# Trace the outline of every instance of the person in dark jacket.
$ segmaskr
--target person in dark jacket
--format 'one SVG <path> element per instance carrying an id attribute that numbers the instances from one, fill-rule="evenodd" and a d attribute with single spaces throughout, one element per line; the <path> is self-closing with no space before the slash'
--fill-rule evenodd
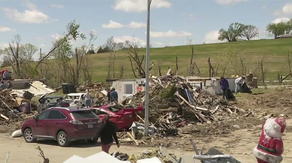
<path id="1" fill-rule="evenodd" d="M 220 79 L 220 85 L 223 92 L 223 99 L 227 99 L 227 91 L 229 88 L 229 83 L 225 77 L 224 79 L 223 75 Z"/>
<path id="2" fill-rule="evenodd" d="M 110 88 L 107 92 L 108 103 L 112 102 L 109 100 L 111 99 L 110 96 L 111 91 Z"/>
<path id="3" fill-rule="evenodd" d="M 118 149 L 120 146 L 116 133 L 116 129 L 114 125 L 110 120 L 110 119 L 109 115 L 105 115 L 105 125 L 100 132 L 101 143 L 102 145 L 102 151 L 109 153 L 109 150 L 112 145 L 114 140 L 116 142 Z"/>
<path id="4" fill-rule="evenodd" d="M 110 102 L 113 103 L 117 103 L 118 101 L 118 94 L 115 89 L 116 88 L 112 88 L 110 94 Z"/>

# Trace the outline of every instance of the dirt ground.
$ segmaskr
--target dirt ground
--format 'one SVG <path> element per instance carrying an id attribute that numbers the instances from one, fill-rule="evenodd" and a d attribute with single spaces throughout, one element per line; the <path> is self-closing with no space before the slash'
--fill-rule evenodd
<path id="1" fill-rule="evenodd" d="M 71 147 L 63 148 L 58 146 L 56 142 L 52 141 L 42 141 L 35 143 L 30 144 L 25 142 L 22 138 L 12 138 L 6 134 L 0 134 L 0 160 L 5 160 L 9 151 L 10 153 L 9 163 L 35 163 L 42 162 L 42 158 L 38 157 L 38 150 L 34 149 L 38 146 L 40 146 L 44 152 L 46 157 L 50 159 L 50 162 L 55 163 L 60 163 L 64 161 L 73 155 L 78 155 L 84 157 L 94 154 L 102 150 L 99 145 L 93 146 L 89 146 L 84 142 L 79 142 L 73 143 Z M 260 132 L 260 126 L 255 126 L 254 128 L 238 130 L 229 135 L 225 137 L 220 137 L 209 142 L 205 143 L 194 137 L 190 137 L 196 142 L 200 151 L 204 146 L 207 150 L 211 147 L 215 147 L 226 154 L 230 154 L 243 163 L 254 163 L 255 160 L 252 154 L 252 150 L 257 144 Z M 282 163 L 292 163 L 292 127 L 288 127 L 288 128 L 283 138 L 284 140 L 285 150 L 283 155 L 284 159 Z M 116 146 L 112 146 L 111 152 L 117 151 L 130 154 L 137 154 L 141 153 L 147 149 L 146 147 L 122 146 L 118 149 Z M 193 155 L 196 154 L 192 151 L 182 151 L 182 149 L 178 149 L 170 150 L 169 148 L 169 152 L 173 153 L 178 156 L 185 155 Z M 292 119 L 288 119 L 287 122 L 288 126 L 292 126 Z M 190 144 L 185 144 L 190 147 Z"/>
<path id="2" fill-rule="evenodd" d="M 237 95 L 237 102 L 230 102 L 245 111 L 245 113 L 239 115 L 235 114 L 224 117 L 222 121 L 218 121 L 208 125 L 192 125 L 192 134 L 182 134 L 178 137 L 171 137 L 155 139 L 154 144 L 162 144 L 168 147 L 170 152 L 174 152 L 177 156 L 186 155 L 194 155 L 189 139 L 195 140 L 199 149 L 205 148 L 204 152 L 211 147 L 215 147 L 226 154 L 230 154 L 243 163 L 254 163 L 255 160 L 252 154 L 252 150 L 257 144 L 262 124 L 266 118 L 272 115 L 277 116 L 280 114 L 285 114 L 287 118 L 287 129 L 283 138 L 284 142 L 285 150 L 283 155 L 284 159 L 282 163 L 292 163 L 292 119 L 291 115 L 292 111 L 292 89 L 280 88 L 279 89 L 267 90 L 257 90 L 252 94 L 241 94 Z M 57 163 L 62 162 L 73 155 L 77 155 L 85 157 L 101 151 L 100 145 L 94 146 L 86 146 L 86 143 L 80 142 L 74 143 L 72 147 L 64 148 L 58 147 L 55 141 L 44 141 L 31 144 L 25 143 L 22 138 L 18 138 L 14 139 L 9 136 L 9 129 L 16 129 L 16 126 L 11 125 L 9 126 L 0 126 L 0 160 L 5 160 L 9 151 L 10 153 L 9 163 L 16 163 L 20 162 L 35 163 L 43 161 L 38 155 L 38 152 L 35 148 L 40 145 L 46 156 L 50 159 L 52 163 Z M 138 154 L 143 152 L 148 147 L 137 147 L 134 145 L 122 145 L 119 149 L 114 146 L 111 150 L 112 152 L 117 151 L 129 154 Z"/>

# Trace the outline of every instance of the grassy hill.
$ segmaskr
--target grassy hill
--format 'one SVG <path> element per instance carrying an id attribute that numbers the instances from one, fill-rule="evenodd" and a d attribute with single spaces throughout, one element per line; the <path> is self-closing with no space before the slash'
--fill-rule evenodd
<path id="1" fill-rule="evenodd" d="M 266 79 L 277 79 L 277 74 L 286 74 L 289 72 L 288 59 L 288 53 L 291 52 L 291 63 L 292 61 L 292 39 L 278 39 L 276 40 L 265 40 L 243 41 L 228 43 L 194 45 L 195 52 L 194 56 L 194 60 L 198 66 L 201 72 L 200 76 L 208 76 L 208 57 L 210 57 L 213 67 L 218 70 L 219 75 L 221 75 L 223 71 L 222 71 L 226 66 L 225 76 L 237 75 L 241 75 L 243 68 L 248 72 L 250 71 L 259 76 L 260 72 L 259 62 L 262 61 L 265 69 Z M 169 67 L 175 70 L 175 61 L 177 56 L 179 69 L 177 73 L 181 75 L 187 75 L 187 69 L 190 64 L 191 54 L 191 50 L 190 46 L 174 46 L 176 47 L 154 48 L 150 49 L 150 64 L 153 60 L 156 64 L 151 73 L 157 75 L 158 73 L 158 65 L 160 65 L 162 69 L 162 73 L 165 73 Z M 100 54 L 93 54 L 88 56 L 93 68 L 93 77 L 94 81 L 104 81 L 107 77 L 109 57 L 110 53 L 104 53 Z M 122 65 L 124 68 L 124 74 L 123 78 L 133 78 L 133 76 L 129 60 L 127 51 L 116 51 L 115 72 L 116 76 L 119 77 L 119 70 Z M 139 55 L 145 55 L 146 53 L 145 49 L 140 49 Z M 244 67 L 240 65 L 242 60 L 244 64 Z"/>

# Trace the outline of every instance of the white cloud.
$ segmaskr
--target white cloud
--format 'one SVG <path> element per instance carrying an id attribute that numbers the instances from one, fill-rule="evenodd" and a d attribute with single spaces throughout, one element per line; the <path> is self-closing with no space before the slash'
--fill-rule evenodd
<path id="1" fill-rule="evenodd" d="M 195 17 L 195 15 L 191 13 L 187 13 L 185 12 L 182 14 L 190 19 L 194 19 Z"/>
<path id="2" fill-rule="evenodd" d="M 146 27 L 146 23 L 138 22 L 130 22 L 129 26 L 128 24 L 127 27 L 132 28 L 145 28 Z"/>
<path id="3" fill-rule="evenodd" d="M 12 29 L 8 27 L 0 26 L 0 32 L 7 32 L 12 30 Z"/>
<path id="4" fill-rule="evenodd" d="M 284 15 L 292 15 L 292 3 L 288 3 L 286 4 L 281 8 L 283 9 L 278 10 L 273 13 L 273 15 L 277 16 Z"/>
<path id="5" fill-rule="evenodd" d="M 119 10 L 127 12 L 142 12 L 147 10 L 147 0 L 117 0 L 117 1 L 113 8 L 116 10 Z M 151 4 L 151 8 L 169 8 L 171 7 L 171 3 L 166 0 L 153 0 Z"/>
<path id="6" fill-rule="evenodd" d="M 288 3 L 282 8 L 282 12 L 285 14 L 292 14 L 292 3 Z"/>
<path id="7" fill-rule="evenodd" d="M 56 34 L 52 34 L 51 37 L 54 41 L 58 40 L 63 37 L 64 37 L 64 35 Z"/>
<path id="8" fill-rule="evenodd" d="M 0 49 L 3 49 L 9 47 L 9 44 L 7 43 L 0 43 Z"/>
<path id="9" fill-rule="evenodd" d="M 45 47 L 45 44 L 40 44 L 40 47 Z"/>
<path id="10" fill-rule="evenodd" d="M 275 24 L 282 22 L 286 22 L 290 21 L 290 18 L 284 17 L 280 18 L 278 18 L 272 21 L 272 23 L 276 23 Z"/>
<path id="11" fill-rule="evenodd" d="M 181 37 L 192 36 L 192 33 L 187 32 L 183 31 L 179 31 L 175 32 L 171 30 L 166 31 L 168 32 L 152 32 L 151 30 L 150 35 L 152 37 Z"/>
<path id="12" fill-rule="evenodd" d="M 130 22 L 130 24 L 126 25 L 124 25 L 120 23 L 116 22 L 112 20 L 110 20 L 108 24 L 103 24 L 102 27 L 105 28 L 142 28 L 146 27 L 146 24 L 141 22 Z"/>
<path id="13" fill-rule="evenodd" d="M 33 23 L 38 24 L 47 22 L 49 18 L 50 17 L 39 10 L 37 8 L 34 4 L 30 3 L 26 3 L 26 7 L 29 8 L 23 12 L 21 12 L 16 9 L 7 8 L 3 8 L 3 10 L 8 18 L 9 18 L 17 22 L 22 23 Z"/>
<path id="14" fill-rule="evenodd" d="M 219 4 L 226 5 L 234 4 L 247 1 L 249 0 L 217 0 L 215 1 Z"/>
<path id="15" fill-rule="evenodd" d="M 268 7 L 265 6 L 263 6 L 262 9 L 264 10 Z"/>
<path id="16" fill-rule="evenodd" d="M 153 41 L 155 42 L 151 42 L 151 46 L 154 47 L 158 47 L 156 48 L 160 47 L 164 47 L 171 46 L 174 44 L 170 42 L 171 43 L 166 43 L 158 41 Z"/>
<path id="17" fill-rule="evenodd" d="M 117 22 L 111 20 L 110 19 L 109 24 L 103 24 L 102 27 L 105 28 L 121 28 L 125 27 L 121 24 Z"/>
<path id="18" fill-rule="evenodd" d="M 60 9 L 64 8 L 64 6 L 55 4 L 51 4 L 51 7 L 56 8 L 60 8 Z"/>
<path id="19" fill-rule="evenodd" d="M 122 36 L 118 37 L 114 37 L 114 41 L 117 43 L 124 43 L 125 41 L 134 42 L 141 46 L 145 46 L 146 45 L 146 41 L 142 39 L 136 37 L 130 36 Z"/>
<path id="20" fill-rule="evenodd" d="M 212 31 L 208 32 L 205 36 L 205 43 L 214 43 L 223 42 L 219 40 L 218 41 L 219 31 L 220 30 L 215 30 L 217 31 Z"/>

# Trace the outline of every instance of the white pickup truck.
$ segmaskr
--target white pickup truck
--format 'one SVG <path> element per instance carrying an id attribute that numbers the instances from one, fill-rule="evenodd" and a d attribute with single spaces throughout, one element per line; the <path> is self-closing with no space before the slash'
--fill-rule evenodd
<path id="1" fill-rule="evenodd" d="M 64 100 L 70 104 L 70 106 L 84 107 L 85 105 L 85 99 L 83 97 L 84 93 L 70 93 L 66 95 Z M 95 100 L 96 99 L 91 99 L 93 100 L 92 103 L 93 105 L 95 101 Z"/>

